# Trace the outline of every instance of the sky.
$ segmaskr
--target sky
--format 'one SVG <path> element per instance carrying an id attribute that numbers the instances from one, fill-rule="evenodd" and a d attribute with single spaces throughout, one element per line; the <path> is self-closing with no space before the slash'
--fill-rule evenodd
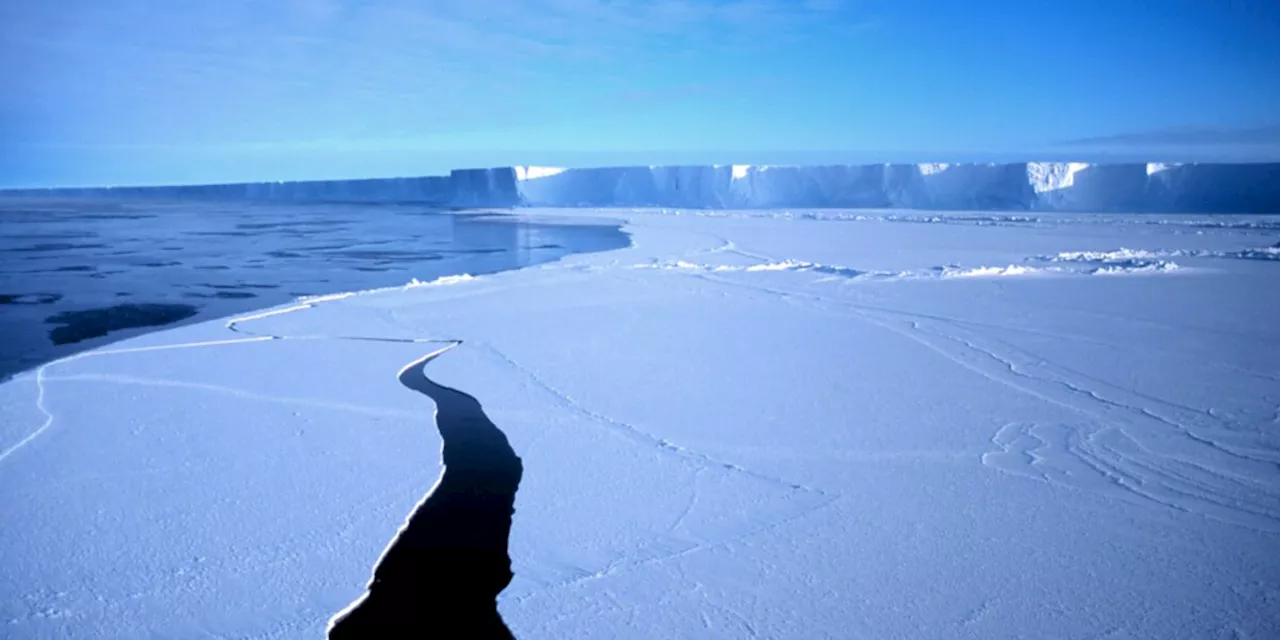
<path id="1" fill-rule="evenodd" d="M 584 165 L 703 163 L 765 163 L 1124 158 L 1176 159 L 1280 159 L 1280 4 L 1273 0 L 1045 1 L 800 0 L 112 0 L 9 0 L 0 8 L 0 187 L 199 183 L 438 174 L 459 167 L 519 164 Z"/>

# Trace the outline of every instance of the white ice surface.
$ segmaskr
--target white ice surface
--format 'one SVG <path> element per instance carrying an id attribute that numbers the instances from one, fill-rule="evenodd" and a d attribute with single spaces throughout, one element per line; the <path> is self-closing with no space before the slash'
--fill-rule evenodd
<path id="1" fill-rule="evenodd" d="M 1279 262 L 1264 257 L 1280 238 L 1276 218 L 1018 217 L 610 211 L 628 222 L 635 246 L 517 272 L 313 301 L 308 308 L 241 321 L 243 330 L 297 338 L 256 341 L 217 322 L 150 334 L 55 363 L 0 386 L 0 558 L 0 636 L 20 638 L 320 638 L 326 619 L 360 594 L 382 549 L 441 469 L 429 401 L 397 385 L 395 372 L 439 344 L 349 341 L 337 335 L 466 341 L 430 367 L 439 380 L 476 396 L 525 462 L 511 539 L 515 578 L 498 602 L 508 626 L 521 638 L 675 637 L 892 638 L 1263 638 L 1280 636 L 1280 329 Z"/>

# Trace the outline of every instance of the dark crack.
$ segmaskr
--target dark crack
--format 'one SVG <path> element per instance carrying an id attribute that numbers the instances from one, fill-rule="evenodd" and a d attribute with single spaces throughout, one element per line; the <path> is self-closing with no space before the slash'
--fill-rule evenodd
<path id="1" fill-rule="evenodd" d="M 466 393 L 437 384 L 425 375 L 424 366 L 457 343 L 409 364 L 398 376 L 403 386 L 431 398 L 436 405 L 435 420 L 443 441 L 444 472 L 435 488 L 417 506 L 378 563 L 366 595 L 330 623 L 330 639 L 434 637 L 512 638 L 497 609 L 496 597 L 513 579 L 508 547 L 515 497 L 523 472 L 521 461 L 500 429 L 487 417 L 480 402 Z"/>

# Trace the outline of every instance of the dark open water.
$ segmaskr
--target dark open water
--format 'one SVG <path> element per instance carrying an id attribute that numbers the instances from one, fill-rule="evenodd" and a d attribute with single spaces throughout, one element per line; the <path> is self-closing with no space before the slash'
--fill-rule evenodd
<path id="1" fill-rule="evenodd" d="M 627 246 L 629 239 L 616 225 L 582 218 L 531 221 L 498 214 L 455 213 L 408 205 L 380 204 L 266 204 L 215 202 L 129 202 L 98 200 L 12 200 L 0 200 L 0 380 L 48 361 L 149 330 L 211 319 L 288 302 L 301 296 L 406 284 L 410 279 L 429 280 L 446 275 L 493 273 L 556 260 L 568 254 L 610 250 Z"/>

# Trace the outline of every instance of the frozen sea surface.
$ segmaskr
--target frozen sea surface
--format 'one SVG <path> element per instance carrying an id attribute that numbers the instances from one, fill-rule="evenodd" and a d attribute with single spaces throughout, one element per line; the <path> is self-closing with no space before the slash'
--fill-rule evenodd
<path id="1" fill-rule="evenodd" d="M 613 225 L 592 225 L 590 220 L 519 220 L 503 216 L 450 214 L 422 206 L 387 204 L 268 204 L 239 202 L 10 199 L 0 199 L 0 334 L 0 379 L 51 359 L 167 324 L 206 320 L 312 295 L 401 284 L 413 278 L 431 280 L 446 274 L 486 274 L 554 260 L 573 252 L 608 250 L 626 246 L 627 238 Z"/>
<path id="2" fill-rule="evenodd" d="M 133 637 L 316 638 L 333 615 L 359 598 L 390 540 L 441 475 L 441 440 L 430 399 L 397 380 L 424 356 L 461 340 L 424 367 L 431 381 L 469 395 L 524 466 L 507 541 L 513 575 L 496 609 L 516 637 L 1025 638 L 1266 638 L 1280 636 L 1280 339 L 1276 217 L 943 215 L 902 212 L 720 212 L 584 210 L 572 213 L 624 221 L 633 245 L 513 271 L 335 296 L 149 334 L 42 366 L 0 385 L 0 493 L 6 506 L 0 534 L 0 634 L 22 638 Z M 529 211 L 527 220 L 567 215 L 562 211 Z"/>

